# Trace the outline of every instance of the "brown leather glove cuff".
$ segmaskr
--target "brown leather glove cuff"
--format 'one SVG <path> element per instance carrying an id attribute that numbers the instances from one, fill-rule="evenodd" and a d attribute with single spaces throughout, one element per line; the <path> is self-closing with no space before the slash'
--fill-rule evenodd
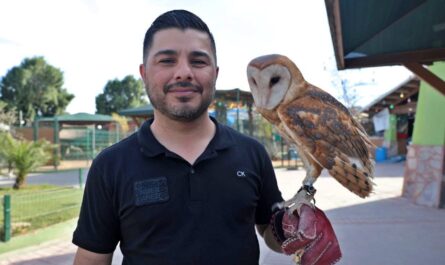
<path id="1" fill-rule="evenodd" d="M 274 237 L 275 237 L 276 241 L 280 243 L 281 245 L 286 239 L 282 225 L 283 217 L 283 215 L 287 212 L 283 209 L 280 210 L 274 213 L 271 219 L 270 223 Z"/>

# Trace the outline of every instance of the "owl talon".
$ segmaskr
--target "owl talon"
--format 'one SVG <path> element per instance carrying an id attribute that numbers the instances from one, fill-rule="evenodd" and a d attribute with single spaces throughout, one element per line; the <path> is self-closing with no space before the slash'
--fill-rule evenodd
<path id="1" fill-rule="evenodd" d="M 294 213 L 296 210 L 299 216 L 300 210 L 301 206 L 305 204 L 313 208 L 315 207 L 315 201 L 314 196 L 316 192 L 316 190 L 313 186 L 305 185 L 299 189 L 299 190 L 294 196 L 294 197 L 287 201 L 282 202 L 282 204 L 286 209 L 287 207 L 287 212 L 289 215 Z"/>
<path id="2" fill-rule="evenodd" d="M 284 208 L 285 208 L 285 205 L 286 201 L 281 201 L 283 202 L 278 202 L 274 204 L 273 204 L 272 208 L 272 212 L 275 212 Z"/>
<path id="3" fill-rule="evenodd" d="M 305 190 L 307 194 L 308 195 L 313 197 L 315 195 L 316 191 L 316 189 L 311 185 L 303 185 L 299 190 L 298 192 L 302 190 Z"/>

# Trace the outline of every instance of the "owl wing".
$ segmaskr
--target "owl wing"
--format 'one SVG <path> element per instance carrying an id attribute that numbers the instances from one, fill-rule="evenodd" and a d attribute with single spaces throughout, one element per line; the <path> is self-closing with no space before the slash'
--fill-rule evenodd
<path id="1" fill-rule="evenodd" d="M 370 179 L 373 173 L 374 164 L 372 160 L 372 152 L 371 147 L 362 127 L 356 122 L 344 106 L 329 94 L 318 88 L 311 86 L 303 96 L 289 103 L 278 108 L 278 115 L 287 128 L 287 130 L 291 137 L 297 144 L 301 148 L 307 153 L 323 167 L 327 169 L 332 176 L 344 186 L 361 197 L 366 197 L 372 191 L 372 182 Z"/>

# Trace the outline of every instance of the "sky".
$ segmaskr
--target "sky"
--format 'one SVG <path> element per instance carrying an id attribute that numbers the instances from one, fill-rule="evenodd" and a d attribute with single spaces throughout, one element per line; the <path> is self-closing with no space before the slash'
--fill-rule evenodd
<path id="1" fill-rule="evenodd" d="M 186 9 L 200 16 L 208 25 L 214 36 L 217 48 L 218 64 L 220 69 L 216 87 L 220 90 L 238 88 L 249 91 L 246 75 L 246 67 L 249 61 L 258 56 L 274 53 L 285 55 L 296 63 L 306 80 L 339 98 L 339 81 L 344 78 L 352 91 L 356 91 L 359 105 L 366 105 L 382 93 L 398 85 L 409 78 L 410 72 L 402 67 L 385 67 L 343 71 L 337 72 L 324 0 L 281 0 L 277 1 L 251 0 L 215 0 L 211 1 L 197 0 L 64 0 L 0 0 L 0 78 L 6 75 L 7 71 L 21 63 L 24 58 L 43 56 L 48 63 L 64 72 L 64 88 L 76 96 L 67 107 L 67 112 L 72 113 L 84 112 L 95 113 L 95 97 L 102 92 L 107 81 L 114 79 L 121 79 L 130 74 L 139 79 L 138 67 L 142 60 L 142 43 L 146 30 L 157 16 L 172 9 Z"/>

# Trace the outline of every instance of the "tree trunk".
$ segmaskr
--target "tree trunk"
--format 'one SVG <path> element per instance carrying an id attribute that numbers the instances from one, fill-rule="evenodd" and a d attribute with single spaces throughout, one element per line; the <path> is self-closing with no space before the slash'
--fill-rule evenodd
<path id="1" fill-rule="evenodd" d="M 17 189 L 17 190 L 25 186 L 26 182 L 25 183 L 26 179 L 26 175 L 20 174 L 18 174 L 16 178 L 15 183 L 13 187 L 13 189 Z"/>

